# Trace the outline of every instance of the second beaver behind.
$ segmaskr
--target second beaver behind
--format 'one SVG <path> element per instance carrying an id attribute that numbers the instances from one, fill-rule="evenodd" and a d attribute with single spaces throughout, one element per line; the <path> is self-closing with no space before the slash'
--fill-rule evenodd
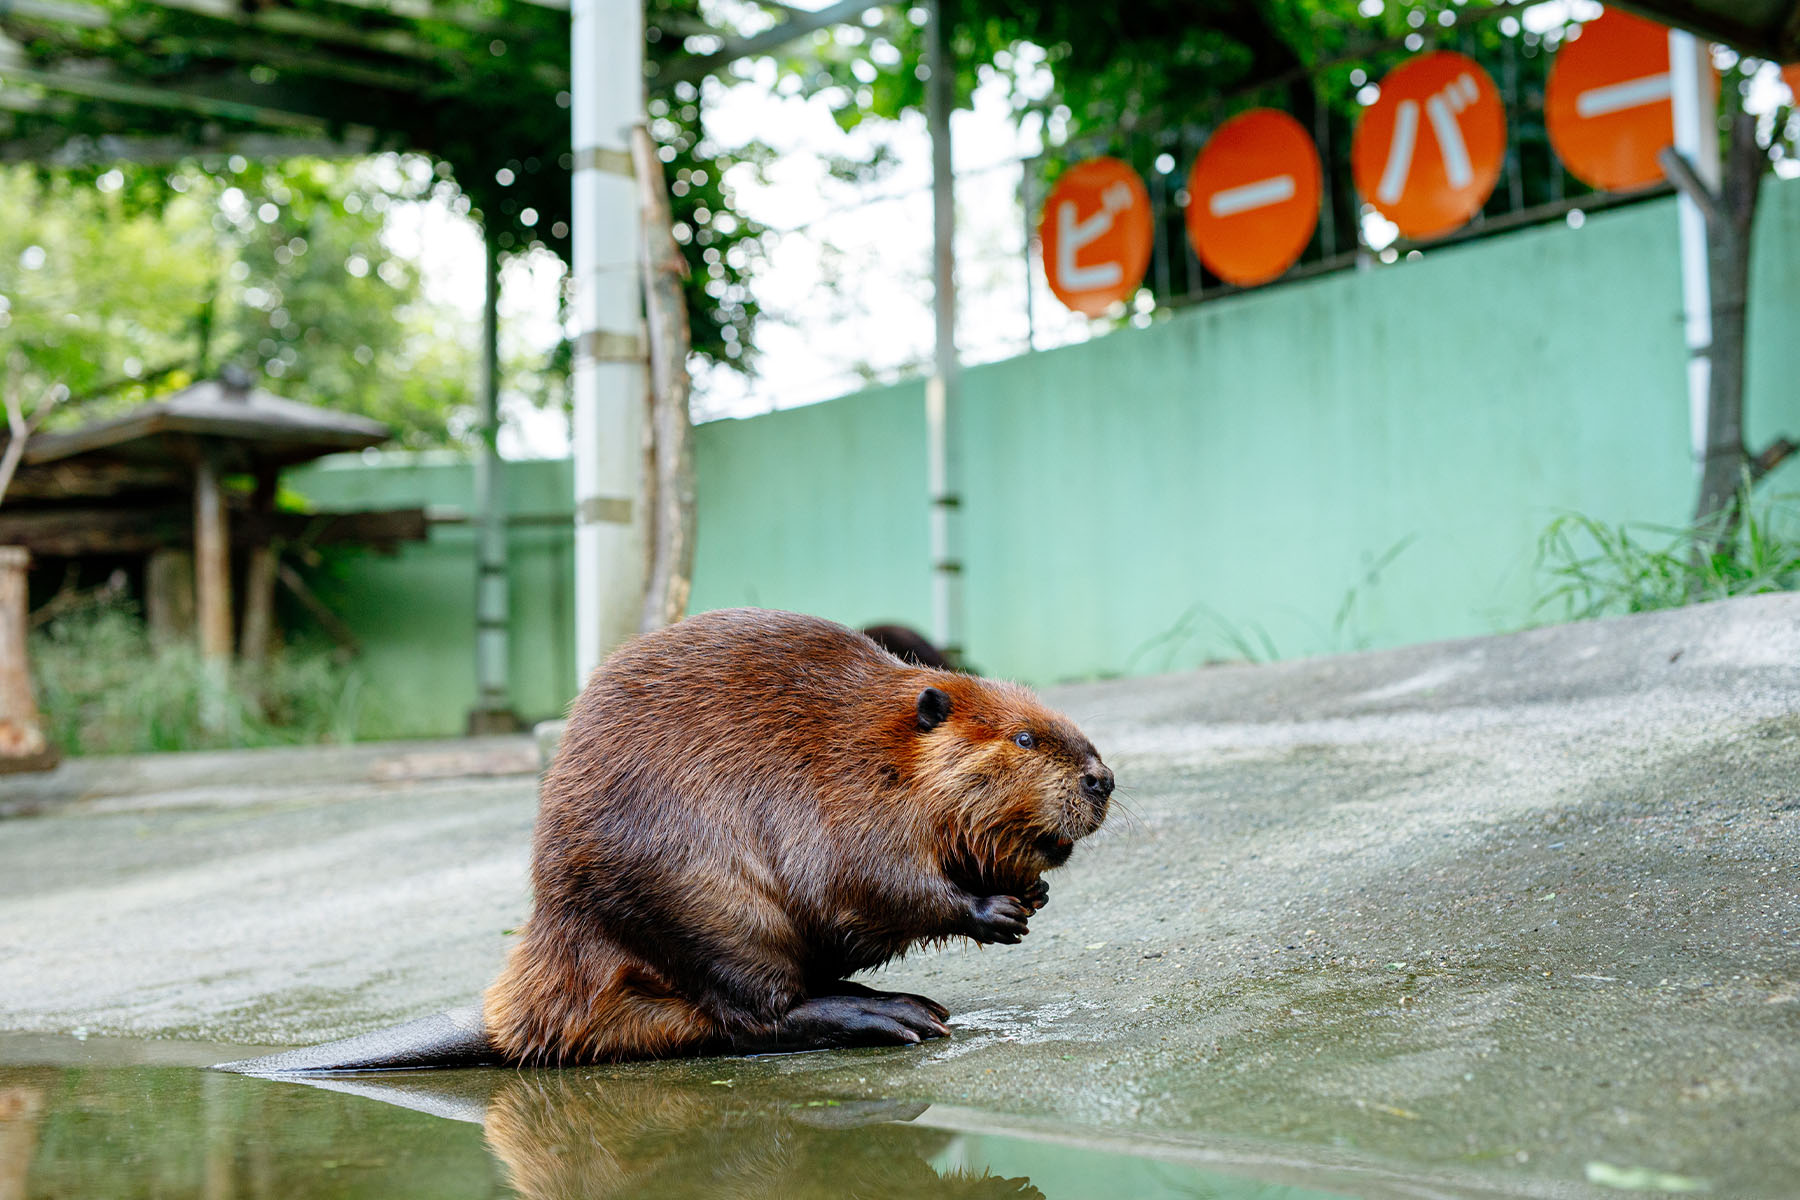
<path id="1" fill-rule="evenodd" d="M 512 1063 L 575 1063 L 686 1054 L 912 1042 L 947 1033 L 945 1008 L 922 997 L 874 991 L 846 980 L 919 944 L 962 936 L 983 942 L 1017 942 L 1048 895 L 1041 878 L 1105 819 L 1114 777 L 1077 727 L 1018 686 L 903 664 L 859 633 L 826 620 L 749 608 L 706 613 L 629 643 L 597 671 L 572 710 L 560 753 L 544 781 L 533 851 L 534 910 L 502 973 L 484 996 L 484 1027 L 497 1053 Z"/>

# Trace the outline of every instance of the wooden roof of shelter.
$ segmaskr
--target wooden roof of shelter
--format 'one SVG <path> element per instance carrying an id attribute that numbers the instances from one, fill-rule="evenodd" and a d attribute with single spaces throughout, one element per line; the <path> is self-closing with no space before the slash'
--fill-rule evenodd
<path id="1" fill-rule="evenodd" d="M 205 643 L 215 654 L 229 651 L 229 543 L 252 555 L 275 541 L 300 544 L 355 543 L 392 551 L 399 542 L 425 539 L 428 523 L 423 508 L 319 513 L 276 511 L 273 484 L 276 470 L 332 453 L 365 449 L 387 441 L 391 432 L 379 421 L 289 400 L 249 385 L 248 377 L 234 372 L 223 379 L 208 379 L 119 415 L 66 431 L 31 437 L 0 514 L 0 543 L 20 546 L 41 557 L 133 556 L 192 546 L 201 563 L 212 563 L 196 591 L 212 598 L 214 631 Z M 259 484 L 251 493 L 222 487 L 221 475 L 256 474 Z M 267 611 L 269 582 L 262 580 L 260 609 Z"/>
<path id="2" fill-rule="evenodd" d="M 226 471 L 288 466 L 328 454 L 372 447 L 388 440 L 392 432 L 379 421 L 282 398 L 264 390 L 226 380 L 205 380 L 116 417 L 63 432 L 36 435 L 27 445 L 23 461 L 30 467 L 80 456 L 95 456 L 114 461 L 152 463 L 191 460 L 203 438 Z"/>

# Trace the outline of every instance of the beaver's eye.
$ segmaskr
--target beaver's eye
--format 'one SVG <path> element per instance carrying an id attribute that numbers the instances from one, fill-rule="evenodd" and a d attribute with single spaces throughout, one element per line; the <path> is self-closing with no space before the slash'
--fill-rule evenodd
<path id="1" fill-rule="evenodd" d="M 1020 747 L 1028 750 L 1034 748 L 1036 744 L 1035 739 L 1031 733 L 1026 731 L 1022 731 L 1015 734 L 1012 740 Z"/>

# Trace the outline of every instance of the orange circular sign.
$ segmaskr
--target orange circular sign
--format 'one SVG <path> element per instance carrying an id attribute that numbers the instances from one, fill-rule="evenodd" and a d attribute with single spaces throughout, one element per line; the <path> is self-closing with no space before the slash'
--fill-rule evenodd
<path id="1" fill-rule="evenodd" d="M 1277 278 L 1298 260 L 1318 223 L 1322 173 L 1319 157 L 1311 137 L 1295 118 L 1275 109 L 1260 108 L 1240 114 L 1219 127 L 1207 141 L 1189 174 L 1186 225 L 1192 241 L 1205 266 L 1226 282 L 1250 287 Z"/>
<path id="2" fill-rule="evenodd" d="M 1591 187 L 1611 191 L 1628 191 L 1661 181 L 1664 175 L 1656 156 L 1674 140 L 1668 28 L 1643 18 L 1610 7 L 1559 50 L 1546 83 L 1545 122 L 1552 146 L 1570 173 Z"/>
<path id="3" fill-rule="evenodd" d="M 1153 238 L 1150 204 L 1144 184 L 1128 164 L 1108 156 L 1080 162 L 1061 175 L 1046 201 L 1039 227 L 1042 261 L 1052 292 L 1070 309 L 1091 317 L 1103 315 L 1112 305 L 1135 295 L 1148 266 Z"/>
<path id="4" fill-rule="evenodd" d="M 1360 194 L 1410 238 L 1427 238 L 1453 231 L 1480 210 L 1496 184 L 1505 151 L 1505 116 L 1502 102 L 1490 75 L 1472 59 L 1454 52 L 1436 51 L 1416 56 L 1392 70 L 1379 84 L 1379 98 L 1362 114 L 1352 145 L 1352 171 Z"/>
<path id="5" fill-rule="evenodd" d="M 1782 77 L 1789 87 L 1791 100 L 1795 105 L 1800 105 L 1800 62 L 1784 66 L 1781 71 Z"/>

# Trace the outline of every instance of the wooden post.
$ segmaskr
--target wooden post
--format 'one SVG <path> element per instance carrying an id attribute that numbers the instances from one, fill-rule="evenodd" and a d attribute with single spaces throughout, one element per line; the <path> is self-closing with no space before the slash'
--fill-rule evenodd
<path id="1" fill-rule="evenodd" d="M 45 736 L 33 693 L 27 658 L 27 570 L 30 559 L 29 552 L 17 546 L 0 546 L 0 771 L 49 769 L 59 758 Z"/>
<path id="2" fill-rule="evenodd" d="M 277 551 L 267 542 L 261 542 L 251 548 L 246 566 L 244 606 L 239 649 L 240 658 L 246 663 L 260 665 L 267 660 L 273 633 L 273 610 L 278 561 Z"/>
<path id="3" fill-rule="evenodd" d="M 195 513 L 195 571 L 199 650 L 206 660 L 222 663 L 229 661 L 232 650 L 232 619 L 227 521 L 216 463 L 204 454 L 196 464 L 194 495 Z"/>
<path id="4" fill-rule="evenodd" d="M 195 571 L 192 553 L 182 549 L 158 548 L 148 555 L 146 566 L 145 595 L 145 615 L 152 641 L 159 647 L 192 640 L 196 626 Z"/>
<path id="5" fill-rule="evenodd" d="M 680 620 L 685 615 L 690 595 L 694 554 L 695 484 L 689 403 L 691 382 L 686 363 L 691 346 L 683 284 L 687 266 L 672 235 L 672 218 L 662 165 L 647 129 L 640 124 L 632 132 L 633 160 L 639 184 L 646 249 L 646 303 L 650 349 L 652 451 L 647 473 L 650 560 L 640 631 L 647 632 Z"/>

